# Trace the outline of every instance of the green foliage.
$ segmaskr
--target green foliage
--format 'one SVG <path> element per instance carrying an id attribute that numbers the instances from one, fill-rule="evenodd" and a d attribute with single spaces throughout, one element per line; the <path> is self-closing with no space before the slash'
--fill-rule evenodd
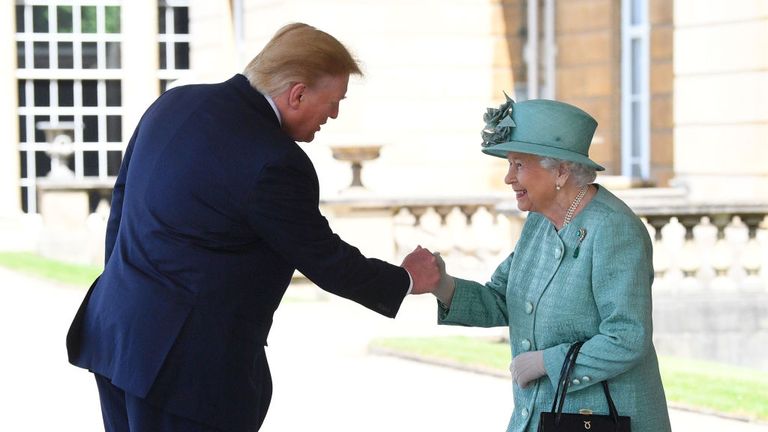
<path id="1" fill-rule="evenodd" d="M 121 28 L 120 15 L 120 6 L 105 6 L 105 29 L 106 33 L 120 33 Z"/>
<path id="2" fill-rule="evenodd" d="M 97 33 L 97 15 L 96 6 L 81 6 L 81 33 Z"/>
<path id="3" fill-rule="evenodd" d="M 66 263 L 41 257 L 39 255 L 28 253 L 7 252 L 5 253 L 0 253 L 0 265 L 9 269 L 34 276 L 45 278 L 53 281 L 75 286 L 88 287 L 101 272 L 102 268 L 97 266 L 83 265 Z"/>
<path id="4" fill-rule="evenodd" d="M 59 33 L 73 33 L 73 25 L 72 6 L 56 6 L 57 14 L 57 24 Z"/>
<path id="5" fill-rule="evenodd" d="M 768 421 L 768 373 L 754 369 L 740 368 L 718 363 L 678 358 L 662 357 L 659 362 L 666 395 L 669 402 L 682 406 L 736 417 Z M 410 357 L 418 357 L 427 362 L 448 363 L 455 362 L 468 367 L 489 368 L 503 373 L 507 371 L 510 359 L 508 343 L 484 339 L 457 336 L 452 337 L 418 338 L 391 338 L 374 340 L 371 346 Z"/>

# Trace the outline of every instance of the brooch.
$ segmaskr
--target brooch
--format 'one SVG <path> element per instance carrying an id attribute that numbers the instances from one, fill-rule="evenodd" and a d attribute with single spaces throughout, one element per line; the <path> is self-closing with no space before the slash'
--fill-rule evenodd
<path id="1" fill-rule="evenodd" d="M 581 227 L 578 231 L 578 240 L 573 254 L 573 258 L 577 258 L 579 254 L 580 246 L 583 241 L 586 237 L 587 233 L 587 231 L 585 228 Z"/>

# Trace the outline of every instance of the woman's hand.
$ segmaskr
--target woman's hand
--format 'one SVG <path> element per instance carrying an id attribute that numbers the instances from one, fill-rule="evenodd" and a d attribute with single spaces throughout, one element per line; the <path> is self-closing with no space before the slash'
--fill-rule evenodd
<path id="1" fill-rule="evenodd" d="M 513 375 L 513 379 L 521 388 L 525 388 L 532 382 L 545 375 L 546 371 L 544 365 L 543 351 L 538 351 L 526 352 L 514 357 L 510 367 L 510 371 Z"/>
<path id="2" fill-rule="evenodd" d="M 434 255 L 436 259 L 438 269 L 441 276 L 436 289 L 433 293 L 442 304 L 447 308 L 450 306 L 455 289 L 455 283 L 453 277 L 447 275 L 446 270 L 445 263 L 439 253 L 437 251 Z"/>

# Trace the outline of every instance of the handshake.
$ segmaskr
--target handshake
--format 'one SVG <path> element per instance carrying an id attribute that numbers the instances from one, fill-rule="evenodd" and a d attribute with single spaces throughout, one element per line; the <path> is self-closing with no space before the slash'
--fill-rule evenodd
<path id="1" fill-rule="evenodd" d="M 421 294 L 432 293 L 444 306 L 449 306 L 454 292 L 454 279 L 446 273 L 445 263 L 439 253 L 432 253 L 427 249 L 417 246 L 414 250 L 405 257 L 401 266 L 410 274 L 413 284 L 411 294 Z"/>

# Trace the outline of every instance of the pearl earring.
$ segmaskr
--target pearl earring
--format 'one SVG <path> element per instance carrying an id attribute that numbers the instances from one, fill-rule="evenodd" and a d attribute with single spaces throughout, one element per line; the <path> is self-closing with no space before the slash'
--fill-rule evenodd
<path id="1" fill-rule="evenodd" d="M 559 191 L 561 190 L 561 187 L 558 183 L 556 186 L 556 190 Z"/>

